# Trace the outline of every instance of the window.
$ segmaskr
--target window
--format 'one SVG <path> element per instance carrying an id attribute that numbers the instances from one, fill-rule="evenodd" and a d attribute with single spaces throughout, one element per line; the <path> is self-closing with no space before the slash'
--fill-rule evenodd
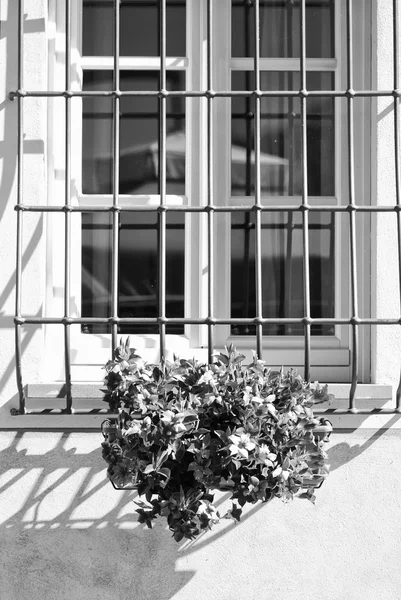
<path id="1" fill-rule="evenodd" d="M 162 0 L 73 0 L 50 3 L 57 30 L 54 52 L 50 52 L 50 80 L 55 91 L 49 100 L 49 130 L 66 132 L 65 139 L 52 134 L 49 155 L 49 247 L 54 249 L 65 234 L 65 255 L 53 252 L 49 289 L 64 289 L 63 299 L 50 294 L 47 306 L 47 349 L 55 359 L 56 335 L 64 340 L 71 369 L 66 378 L 95 380 L 119 334 L 132 334 L 132 343 L 148 358 L 157 358 L 159 350 L 206 356 L 231 341 L 245 352 L 256 349 L 271 366 L 298 366 L 308 376 L 328 381 L 349 381 L 358 371 L 360 381 L 369 381 L 368 339 L 357 352 L 358 314 L 369 315 L 369 268 L 360 247 L 369 239 L 370 219 L 356 219 L 355 203 L 366 209 L 372 204 L 369 173 L 371 97 L 357 91 L 372 89 L 370 65 L 355 48 L 370 48 L 372 32 L 369 27 L 371 3 L 354 0 L 353 7 L 364 26 L 355 23 L 347 37 L 348 7 L 346 0 Z"/>
<path id="2" fill-rule="evenodd" d="M 206 356 L 211 342 L 217 349 L 231 342 L 247 352 L 257 347 L 269 364 L 303 367 L 305 356 L 305 330 L 313 378 L 343 382 L 350 379 L 350 329 L 324 319 L 349 318 L 350 283 L 344 273 L 350 263 L 346 215 L 329 209 L 347 205 L 350 196 L 342 181 L 348 165 L 339 148 L 346 146 L 347 113 L 345 100 L 329 93 L 346 86 L 346 59 L 341 54 L 345 6 L 330 0 L 306 0 L 304 81 L 301 68 L 300 3 L 259 1 L 260 53 L 255 59 L 255 2 L 232 0 L 206 2 L 166 0 L 163 20 L 161 2 L 123 0 L 118 11 L 111 0 L 75 0 L 71 21 L 71 50 L 76 58 L 71 67 L 71 85 L 83 94 L 71 99 L 72 143 L 71 176 L 76 185 L 71 191 L 71 201 L 82 212 L 72 213 L 72 317 L 88 320 L 70 328 L 74 378 L 85 378 L 107 360 L 113 326 L 110 317 L 119 316 L 113 335 L 131 334 L 134 346 L 151 360 L 158 357 L 160 331 L 168 352 Z M 306 241 L 301 203 L 323 209 L 308 212 Z M 360 122 L 360 149 L 369 148 L 363 136 L 368 110 Z M 65 30 L 64 8 L 57 16 L 60 34 Z M 305 326 L 307 304 L 310 318 L 323 321 Z M 258 283 L 256 247 L 260 248 L 260 279 Z M 62 122 L 64 108 L 55 111 L 55 121 Z M 159 323 L 163 303 L 167 324 Z M 309 94 L 303 99 L 298 94 L 303 85 Z M 259 99 L 253 94 L 258 84 L 263 95 Z M 114 40 L 118 15 L 118 49 Z M 265 319 L 259 328 L 254 317 Z M 60 165 L 66 160 L 60 147 Z M 167 209 L 161 213 L 158 209 L 161 201 Z M 159 98 L 163 84 L 168 93 Z M 307 299 L 305 277 L 309 276 Z M 360 85 L 366 88 L 363 72 Z M 303 144 L 308 154 L 303 161 Z M 211 98 L 208 87 L 217 93 Z"/>

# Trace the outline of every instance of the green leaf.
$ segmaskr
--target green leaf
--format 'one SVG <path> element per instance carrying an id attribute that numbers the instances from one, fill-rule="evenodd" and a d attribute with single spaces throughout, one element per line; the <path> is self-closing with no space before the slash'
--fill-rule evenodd
<path id="1" fill-rule="evenodd" d="M 235 520 L 239 522 L 241 517 L 242 511 L 242 509 L 235 504 L 233 503 L 231 511 L 231 514 Z"/>

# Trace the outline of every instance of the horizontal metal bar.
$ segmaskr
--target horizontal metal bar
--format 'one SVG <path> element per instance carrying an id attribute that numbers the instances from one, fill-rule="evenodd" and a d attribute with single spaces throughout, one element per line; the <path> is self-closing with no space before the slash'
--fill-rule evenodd
<path id="1" fill-rule="evenodd" d="M 96 91 L 74 91 L 70 90 L 64 91 L 52 91 L 16 90 L 9 92 L 9 99 L 13 100 L 19 97 L 29 98 L 66 97 L 70 98 L 77 97 L 108 97 L 112 98 L 133 97 L 155 97 L 159 98 L 180 97 L 204 97 L 208 98 L 227 97 L 277 97 L 292 98 L 296 97 L 300 98 L 317 97 L 348 98 L 369 97 L 373 98 L 382 97 L 386 97 L 401 98 L 401 90 L 305 90 L 275 90 L 271 91 L 257 90 L 245 90 L 241 91 L 235 90 L 223 91 L 207 90 L 201 91 L 177 90 L 171 91 L 167 90 L 157 91 L 153 90 L 127 91 L 112 90 Z"/>
<path id="2" fill-rule="evenodd" d="M 261 324 L 308 324 L 312 325 L 316 324 L 359 325 L 401 325 L 401 318 L 339 318 L 317 318 L 309 317 L 287 318 L 270 318 L 265 317 L 245 318 L 216 318 L 208 317 L 204 318 L 168 317 L 81 317 L 71 317 L 67 318 L 63 317 L 28 317 L 21 316 L 13 318 L 16 325 L 30 325 L 53 324 L 65 325 L 68 324 L 118 324 L 122 325 L 129 324 L 158 324 L 162 323 L 171 324 L 226 325 L 236 324 L 240 325 Z"/>
<path id="3" fill-rule="evenodd" d="M 177 205 L 141 205 L 123 206 L 119 205 L 101 206 L 83 205 L 75 206 L 21 205 L 13 207 L 17 211 L 48 213 L 46 212 L 62 213 L 67 211 L 79 213 L 114 212 L 173 212 L 196 213 L 219 212 L 223 213 L 236 212 L 304 212 L 347 213 L 352 212 L 371 213 L 392 212 L 397 213 L 401 212 L 401 205 L 373 206 L 349 205 L 340 206 L 296 204 L 298 205 L 277 205 L 263 206 L 251 204 L 236 206 L 217 206 L 213 205 L 199 206 Z M 131 197 L 135 200 L 135 195 Z"/>
<path id="4" fill-rule="evenodd" d="M 401 409 L 396 407 L 392 408 L 377 408 L 369 409 L 365 408 L 341 409 L 314 410 L 315 416 L 324 416 L 329 417 L 335 415 L 385 415 L 392 415 L 401 414 Z M 73 408 L 72 414 L 83 416 L 92 416 L 95 414 L 107 415 L 108 418 L 113 416 L 117 417 L 119 414 L 110 412 L 99 404 L 99 408 L 86 409 Z M 54 417 L 56 416 L 65 415 L 65 410 L 58 408 L 52 409 L 28 409 L 24 415 L 31 416 L 37 415 Z M 35 427 L 35 431 L 41 430 Z"/>

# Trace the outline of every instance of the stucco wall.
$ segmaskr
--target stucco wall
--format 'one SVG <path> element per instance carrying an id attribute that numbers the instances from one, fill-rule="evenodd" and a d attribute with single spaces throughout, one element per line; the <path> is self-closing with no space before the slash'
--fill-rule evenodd
<path id="1" fill-rule="evenodd" d="M 16 239 L 17 218 L 14 209 L 17 199 L 17 101 L 11 101 L 8 96 L 9 92 L 18 88 L 17 71 L 17 12 L 18 2 L 0 2 L 0 9 L 0 405 L 16 395 L 14 326 L 15 302 Z M 47 203 L 47 185 L 45 151 L 47 128 L 47 101 L 43 99 L 28 99 L 23 110 L 24 149 L 22 201 L 27 204 L 38 205 Z M 41 214 L 24 214 L 22 241 L 22 312 L 26 315 L 44 316 L 46 254 L 45 219 Z M 47 65 L 47 50 L 46 13 L 44 0 L 31 0 L 25 4 L 24 16 L 24 84 L 26 88 L 41 90 L 46 89 L 46 79 L 43 65 Z M 39 381 L 43 376 L 43 364 L 44 332 L 42 326 L 32 326 L 23 330 L 22 339 L 23 369 L 25 381 Z"/>
<path id="2" fill-rule="evenodd" d="M 365 431 L 333 435 L 328 449 L 332 473 L 317 494 L 316 505 L 297 499 L 286 505 L 278 500 L 250 509 L 239 526 L 225 521 L 194 543 L 175 543 L 161 521 L 151 531 L 136 522 L 133 492 L 116 492 L 105 478 L 105 465 L 99 451 L 101 436 L 97 434 L 27 433 L 0 432 L 0 531 L 0 600 L 96 600 L 113 598 L 124 600 L 219 600 L 317 598 L 328 600 L 401 600 L 401 573 L 399 567 L 401 548 L 401 481 L 399 475 L 401 456 L 401 438 L 398 432 L 379 432 L 375 434 Z"/>
<path id="3" fill-rule="evenodd" d="M 395 213 L 381 214 L 372 219 L 372 315 L 381 318 L 400 318 L 400 301 L 397 222 Z M 394 137 L 394 99 L 389 97 L 372 100 L 375 116 L 372 123 L 372 139 L 376 139 L 376 150 L 373 163 L 373 179 L 376 184 L 373 188 L 372 203 L 380 205 L 396 204 L 395 152 Z M 392 22 L 393 18 L 392 3 L 387 0 L 378 0 L 374 16 L 374 22 L 377 29 L 376 41 L 378 46 L 374 48 L 374 84 L 380 91 L 394 88 Z M 372 374 L 374 382 L 398 382 L 400 369 L 401 341 L 401 329 L 396 326 L 380 326 L 374 329 L 375 334 L 372 347 Z"/>

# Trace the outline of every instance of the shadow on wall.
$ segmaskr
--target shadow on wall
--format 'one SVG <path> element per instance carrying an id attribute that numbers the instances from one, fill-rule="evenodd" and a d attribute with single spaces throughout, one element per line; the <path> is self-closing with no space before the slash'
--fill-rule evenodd
<path id="1" fill-rule="evenodd" d="M 47 598 L 100 598 L 99 594 L 108 590 L 117 598 L 145 600 L 169 600 L 192 579 L 194 571 L 177 570 L 176 561 L 194 550 L 198 550 L 236 526 L 230 520 L 196 541 L 196 546 L 190 541 L 177 544 L 163 521 L 157 522 L 152 532 L 137 522 L 136 506 L 132 501 L 136 495 L 134 491 L 115 491 L 106 477 L 105 465 L 99 449 L 100 436 L 95 434 L 53 433 L 28 432 L 22 433 L 1 432 L 0 441 L 3 449 L 0 455 L 0 524 L 2 543 L 0 549 L 0 580 L 4 599 L 10 600 L 36 597 Z M 219 505 L 228 499 L 228 494 L 221 494 Z M 260 507 L 249 510 L 245 520 Z M 55 585 L 59 591 L 53 596 Z"/>
<path id="2" fill-rule="evenodd" d="M 106 465 L 101 457 L 99 445 L 101 440 L 100 434 L 21 432 L 0 432 L 0 526 L 2 542 L 0 549 L 0 577 L 2 591 L 0 597 L 9 600 L 22 600 L 38 597 L 43 598 L 80 599 L 105 598 L 110 591 L 115 598 L 146 600 L 169 600 L 185 587 L 195 574 L 195 570 L 185 570 L 185 557 L 206 547 L 232 530 L 236 525 L 229 521 L 223 522 L 194 543 L 188 541 L 177 544 L 163 521 L 159 520 L 151 532 L 137 522 L 136 506 L 132 501 L 136 495 L 134 491 L 115 491 L 106 477 Z M 356 457 L 374 443 L 383 432 L 379 432 L 361 444 L 353 447 L 341 442 L 328 450 L 333 471 Z M 216 501 L 224 513 L 227 505 L 228 494 L 221 494 Z M 259 504 L 245 512 L 243 522 L 266 505 Z"/>
<path id="3" fill-rule="evenodd" d="M 0 158 L 2 165 L 0 183 L 0 222 L 4 219 L 8 222 L 9 218 L 6 214 L 16 199 L 15 185 L 17 170 L 17 114 L 18 104 L 17 100 L 11 101 L 8 96 L 9 92 L 18 89 L 17 73 L 18 55 L 17 33 L 18 27 L 17 15 L 18 3 L 9 2 L 7 19 L 0 21 L 0 39 L 6 41 L 6 49 L 3 45 L 5 61 L 2 79 L 6 95 L 0 106 L 2 114 L 3 130 L 3 136 L 0 142 Z M 0 330 L 7 330 L 14 329 L 13 316 L 10 315 L 15 289 L 15 270 L 8 281 L 2 281 L 0 300 Z M 28 262 L 38 246 L 43 234 L 43 217 L 40 217 L 23 252 L 22 261 L 22 271 L 26 268 Z M 25 13 L 24 18 L 24 33 L 28 35 L 43 32 L 45 24 L 43 19 L 28 19 Z M 0 390 L 2 391 L 9 382 L 10 378 L 15 377 L 15 363 L 12 359 L 9 364 L 0 368 Z M 24 140 L 24 154 L 43 154 L 43 142 L 39 140 Z M 32 326 L 23 333 L 22 349 L 23 353 L 27 350 L 38 328 L 37 326 Z M 40 309 L 35 316 L 42 317 Z M 16 218 L 13 222 L 16 230 Z M 4 251 L 4 258 L 9 255 Z M 8 273 L 8 267 L 3 270 Z M 14 256 L 15 252 L 10 255 Z"/>
<path id="4" fill-rule="evenodd" d="M 400 420 L 400 414 L 395 414 L 388 422 L 385 427 L 375 430 L 373 434 L 361 444 L 356 444 L 352 446 L 344 442 L 335 445 L 335 446 L 328 448 L 327 452 L 328 456 L 328 462 L 330 466 L 330 472 L 332 472 L 356 458 L 366 451 L 386 433 Z M 347 430 L 350 434 L 350 430 Z"/>

